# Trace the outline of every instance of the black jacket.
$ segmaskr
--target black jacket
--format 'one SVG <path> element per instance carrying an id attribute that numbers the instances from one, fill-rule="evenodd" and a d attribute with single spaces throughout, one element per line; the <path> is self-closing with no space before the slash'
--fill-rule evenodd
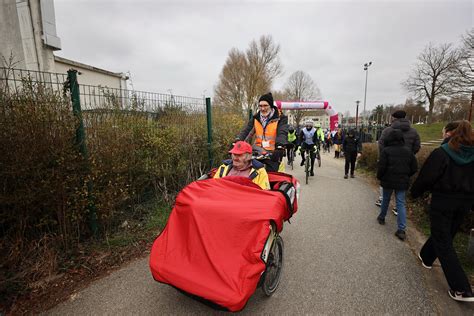
<path id="1" fill-rule="evenodd" d="M 388 189 L 407 190 L 409 186 L 409 180 L 412 175 L 416 173 L 417 169 L 417 161 L 412 151 L 404 145 L 404 139 L 402 131 L 398 130 L 394 130 L 385 138 L 385 146 L 380 155 L 380 158 L 378 164 L 377 177 L 380 181 L 382 187 Z"/>
<path id="2" fill-rule="evenodd" d="M 447 143 L 436 149 L 429 155 L 411 189 L 411 193 L 414 198 L 419 197 L 426 191 L 431 191 L 434 196 L 456 199 L 461 199 L 474 202 L 474 146 L 461 146 L 459 153 L 452 150 Z"/>
<path id="3" fill-rule="evenodd" d="M 347 134 L 343 141 L 343 151 L 347 153 L 354 152 L 362 153 L 362 145 L 359 139 L 353 134 L 352 138 L 350 135 L 352 134 Z"/>
<path id="4" fill-rule="evenodd" d="M 378 141 L 379 147 L 379 153 L 381 153 L 386 145 L 386 137 L 394 130 L 398 130 L 402 131 L 405 144 L 406 148 L 407 146 L 415 155 L 419 151 L 420 147 L 420 138 L 418 132 L 413 128 L 412 128 L 409 120 L 405 118 L 397 119 L 392 122 L 391 126 L 384 129 Z"/>
<path id="5" fill-rule="evenodd" d="M 273 106 L 274 112 L 273 116 L 268 120 L 271 121 L 278 120 L 276 140 L 275 141 L 276 145 L 284 145 L 288 143 L 287 137 L 288 131 L 288 116 L 281 114 L 279 114 L 279 110 Z M 237 139 L 250 142 L 248 139 L 254 136 L 254 120 L 257 119 L 260 123 L 260 112 L 258 111 L 249 121 L 247 125 L 238 135 Z"/>

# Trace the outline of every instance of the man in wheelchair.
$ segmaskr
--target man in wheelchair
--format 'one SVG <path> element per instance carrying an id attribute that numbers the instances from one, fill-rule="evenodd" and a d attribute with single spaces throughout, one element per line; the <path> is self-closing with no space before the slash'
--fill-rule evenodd
<path id="1" fill-rule="evenodd" d="M 227 176 L 240 176 L 247 177 L 264 190 L 270 190 L 270 185 L 268 175 L 265 169 L 264 164 L 255 159 L 252 159 L 252 146 L 246 142 L 242 141 L 238 141 L 229 152 L 232 154 L 232 159 L 224 160 L 222 165 L 219 167 L 214 176 L 215 179 Z"/>

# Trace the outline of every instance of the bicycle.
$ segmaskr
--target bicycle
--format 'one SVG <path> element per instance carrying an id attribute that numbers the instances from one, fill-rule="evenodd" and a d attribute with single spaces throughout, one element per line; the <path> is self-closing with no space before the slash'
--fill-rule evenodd
<path id="1" fill-rule="evenodd" d="M 318 144 L 314 147 L 316 147 L 316 153 L 315 151 L 316 158 L 318 161 L 318 167 L 321 167 L 321 160 L 320 149 L 320 145 Z"/>
<path id="2" fill-rule="evenodd" d="M 311 168 L 310 167 L 311 162 L 313 154 L 313 152 L 308 148 L 304 149 L 303 148 L 306 159 L 305 157 L 305 160 L 304 164 L 305 170 L 305 183 L 308 184 Z"/>

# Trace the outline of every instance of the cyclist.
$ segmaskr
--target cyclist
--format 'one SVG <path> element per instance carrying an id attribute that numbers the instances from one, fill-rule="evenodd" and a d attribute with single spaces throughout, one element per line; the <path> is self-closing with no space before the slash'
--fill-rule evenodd
<path id="1" fill-rule="evenodd" d="M 300 165 L 303 166 L 305 162 L 305 150 L 308 149 L 310 150 L 311 167 L 310 172 L 310 176 L 314 176 L 315 146 L 319 148 L 319 144 L 320 138 L 318 137 L 316 128 L 314 128 L 314 122 L 310 120 L 305 123 L 305 128 L 301 130 L 300 134 L 300 138 L 301 150 L 302 160 Z"/>
<path id="2" fill-rule="evenodd" d="M 324 133 L 319 122 L 317 122 L 314 124 L 315 130 L 316 128 L 316 133 L 318 141 L 317 143 L 318 149 L 319 150 L 320 150 L 320 146 L 323 141 L 324 143 Z"/>
<path id="3" fill-rule="evenodd" d="M 288 130 L 288 134 L 287 141 L 288 139 L 287 152 L 287 156 L 289 159 L 290 155 L 290 151 L 293 149 L 294 154 L 297 150 L 298 146 L 298 140 L 297 133 L 293 126 L 289 126 Z M 294 156 L 293 154 L 293 158 L 294 160 Z M 289 160 L 288 163 L 289 164 L 290 164 Z"/>
<path id="4" fill-rule="evenodd" d="M 227 176 L 240 176 L 247 177 L 264 190 L 269 190 L 270 187 L 268 175 L 262 163 L 255 159 L 252 159 L 252 146 L 246 142 L 239 140 L 229 152 L 232 154 L 232 159 L 224 160 L 222 165 L 219 167 L 214 176 L 215 179 L 221 178 Z"/>
<path id="5" fill-rule="evenodd" d="M 259 110 L 249 121 L 247 125 L 240 133 L 237 138 L 239 140 L 246 140 L 253 135 L 255 136 L 254 146 L 272 154 L 270 159 L 264 161 L 267 171 L 278 171 L 280 163 L 285 153 L 282 147 L 287 144 L 288 124 L 288 120 L 287 116 L 283 115 L 274 104 L 273 96 L 270 92 L 261 96 L 258 103 Z"/>

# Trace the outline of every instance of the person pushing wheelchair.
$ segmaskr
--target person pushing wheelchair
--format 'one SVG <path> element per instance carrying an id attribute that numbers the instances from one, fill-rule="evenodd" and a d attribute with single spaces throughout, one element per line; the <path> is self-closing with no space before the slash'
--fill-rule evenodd
<path id="1" fill-rule="evenodd" d="M 260 148 L 264 151 L 271 153 L 271 159 L 266 160 L 263 162 L 267 171 L 278 171 L 282 159 L 285 154 L 283 146 L 287 145 L 288 125 L 288 120 L 287 116 L 281 113 L 274 103 L 273 97 L 271 93 L 263 94 L 259 99 L 258 106 L 259 110 L 249 121 L 246 127 L 241 131 L 237 137 L 237 140 L 246 141 L 254 135 L 254 147 Z"/>

